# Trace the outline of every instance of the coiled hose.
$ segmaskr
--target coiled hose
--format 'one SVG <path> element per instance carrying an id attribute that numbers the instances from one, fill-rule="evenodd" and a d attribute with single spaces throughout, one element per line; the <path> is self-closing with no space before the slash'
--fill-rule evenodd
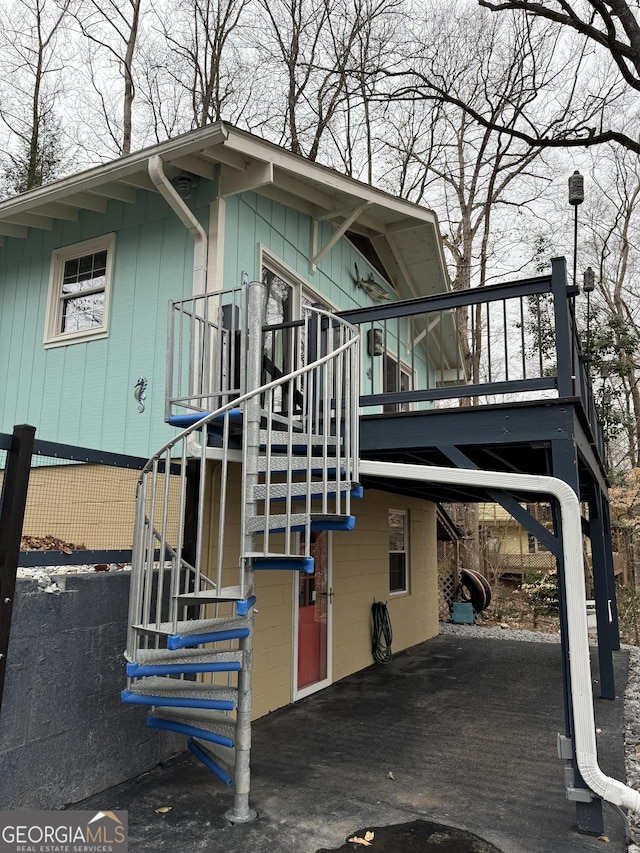
<path id="1" fill-rule="evenodd" d="M 391 663 L 392 657 L 391 645 L 392 641 L 392 631 L 391 624 L 386 604 L 382 602 L 374 602 L 372 606 L 373 627 L 372 644 L 372 654 L 376 662 L 383 664 Z"/>

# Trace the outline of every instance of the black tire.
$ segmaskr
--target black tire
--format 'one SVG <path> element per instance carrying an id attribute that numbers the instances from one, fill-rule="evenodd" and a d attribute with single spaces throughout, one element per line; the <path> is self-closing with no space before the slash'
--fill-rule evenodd
<path id="1" fill-rule="evenodd" d="M 473 570 L 465 569 L 460 569 L 460 585 L 462 589 L 464 599 L 471 602 L 475 612 L 479 613 L 486 609 L 490 605 L 491 599 L 491 589 L 487 580 L 480 573 Z"/>

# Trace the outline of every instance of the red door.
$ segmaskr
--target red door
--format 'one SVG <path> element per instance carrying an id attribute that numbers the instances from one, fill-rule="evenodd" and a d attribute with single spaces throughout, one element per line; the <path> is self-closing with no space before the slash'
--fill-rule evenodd
<path id="1" fill-rule="evenodd" d="M 328 678 L 328 611 L 330 600 L 328 585 L 328 550 L 329 534 L 325 531 L 312 534 L 311 554 L 315 560 L 315 575 L 301 575 L 299 581 L 298 614 L 298 653 L 297 686 L 298 690 Z"/>

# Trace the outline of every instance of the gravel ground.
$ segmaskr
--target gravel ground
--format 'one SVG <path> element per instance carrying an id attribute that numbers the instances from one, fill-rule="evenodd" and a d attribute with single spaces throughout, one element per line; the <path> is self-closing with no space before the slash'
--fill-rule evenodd
<path id="1" fill-rule="evenodd" d="M 621 646 L 629 652 L 629 664 L 628 681 L 624 699 L 624 729 L 626 782 L 631 788 L 640 789 L 640 648 L 628 645 Z M 504 627 L 485 627 L 474 625 L 466 625 L 441 622 L 440 629 L 441 634 L 452 634 L 477 638 L 514 640 L 530 642 L 560 643 L 560 633 L 550 633 Z M 640 853 L 640 815 L 630 815 L 628 821 L 628 832 L 631 843 L 626 853 Z"/>

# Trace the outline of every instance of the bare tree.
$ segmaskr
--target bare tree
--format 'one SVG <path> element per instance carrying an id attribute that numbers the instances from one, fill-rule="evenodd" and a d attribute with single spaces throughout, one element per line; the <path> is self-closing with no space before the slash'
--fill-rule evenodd
<path id="1" fill-rule="evenodd" d="M 591 358 L 590 369 L 598 394 L 602 418 L 615 450 L 610 461 L 620 471 L 640 466 L 640 289 L 637 283 L 640 270 L 640 245 L 636 238 L 640 221 L 640 167 L 636 155 L 609 145 L 600 147 L 593 171 L 586 258 L 594 264 L 596 289 L 592 296 L 590 323 L 583 322 L 586 338 L 584 347 Z"/>
<path id="2" fill-rule="evenodd" d="M 3 65 L 12 83 L 3 91 L 3 107 L 0 117 L 13 136 L 15 144 L 6 151 L 3 164 L 4 181 L 7 192 L 21 192 L 43 184 L 55 177 L 62 165 L 63 153 L 55 107 L 59 93 L 62 58 L 56 52 L 58 36 L 66 24 L 69 0 L 56 4 L 48 0 L 19 0 L 2 16 Z"/>
<path id="3" fill-rule="evenodd" d="M 67 0 L 84 37 L 89 44 L 85 55 L 90 73 L 89 78 L 99 100 L 102 115 L 107 131 L 118 154 L 125 155 L 131 152 L 133 129 L 133 106 L 136 90 L 134 79 L 134 62 L 139 34 L 142 0 Z M 122 78 L 121 111 L 112 109 L 110 92 L 113 67 Z M 96 51 L 106 59 L 109 74 L 100 65 L 100 57 L 96 55 Z"/>
<path id="4" fill-rule="evenodd" d="M 154 85 L 157 90 L 163 86 L 178 92 L 184 117 L 188 117 L 188 126 L 192 128 L 225 118 L 235 123 L 240 119 L 251 92 L 252 71 L 251 44 L 243 39 L 244 18 L 248 15 L 251 0 L 181 0 L 176 4 L 156 9 L 160 18 L 165 47 L 155 64 Z M 159 116 L 165 115 L 162 104 L 156 100 L 153 108 Z M 249 18 L 246 23 L 247 32 L 252 34 Z"/>
<path id="5" fill-rule="evenodd" d="M 592 50 L 593 58 L 592 69 L 601 68 L 604 62 L 615 73 L 615 77 L 595 75 L 595 84 L 562 125 L 550 126 L 540 122 L 538 117 L 523 116 L 523 120 L 516 126 L 509 128 L 508 132 L 530 145 L 557 148 L 586 147 L 612 141 L 638 154 L 640 150 L 639 138 L 628 128 L 628 112 L 619 108 L 619 102 L 625 90 L 640 91 L 640 27 L 637 17 L 637 5 L 621 0 L 585 0 L 579 3 L 566 0 L 550 0 L 544 3 L 536 0 L 479 0 L 479 5 L 495 12 L 500 11 L 522 15 L 530 22 L 539 21 L 550 22 L 557 32 L 565 34 L 565 45 L 569 34 L 575 34 L 581 42 L 583 51 Z M 469 113 L 479 122 L 493 130 L 505 130 L 504 125 L 493 117 L 470 106 Z M 536 93 L 541 96 L 549 95 L 549 91 L 543 85 Z"/>
<path id="6" fill-rule="evenodd" d="M 538 201 L 548 182 L 547 166 L 541 159 L 541 150 L 525 145 L 507 133 L 495 133 L 475 122 L 468 112 L 451 102 L 451 95 L 503 121 L 508 128 L 516 122 L 523 106 L 529 102 L 531 78 L 527 65 L 534 55 L 539 66 L 550 59 L 550 50 L 542 32 L 533 34 L 527 25 L 464 12 L 455 15 L 432 2 L 418 26 L 425 45 L 412 56 L 413 69 L 390 94 L 389 118 L 395 118 L 387 134 L 387 148 L 397 158 L 384 177 L 389 190 L 436 208 L 442 227 L 444 243 L 450 259 L 453 288 L 459 290 L 485 285 L 489 279 L 489 260 L 495 261 L 502 235 L 499 224 L 512 235 L 513 224 Z M 465 311 L 459 318 L 469 378 L 478 383 L 483 325 L 478 314 L 472 325 Z M 398 80 L 395 71 L 388 77 Z"/>
<path id="7" fill-rule="evenodd" d="M 374 34 L 378 23 L 387 22 L 400 7 L 399 0 L 260 0 L 268 36 L 262 46 L 263 67 L 269 70 L 275 80 L 281 81 L 284 97 L 283 105 L 272 110 L 264 125 L 278 142 L 314 161 L 322 154 L 333 155 L 323 149 L 325 138 L 330 138 L 338 117 L 351 116 L 347 102 L 359 93 L 358 103 L 365 111 L 368 107 L 368 76 L 373 69 L 366 66 L 373 52 Z M 352 170 L 354 161 L 341 151 L 338 156 Z M 345 139 L 340 138 L 340 148 L 344 148 Z"/>

